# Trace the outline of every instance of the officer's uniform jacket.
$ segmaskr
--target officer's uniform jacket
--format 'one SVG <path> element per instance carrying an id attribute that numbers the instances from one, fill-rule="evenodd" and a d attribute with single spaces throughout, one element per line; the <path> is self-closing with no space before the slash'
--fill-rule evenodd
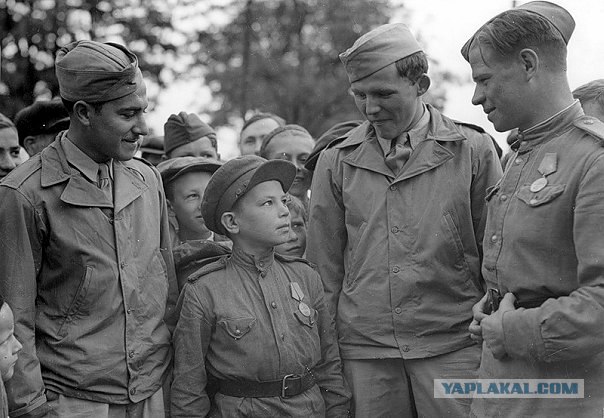
<path id="1" fill-rule="evenodd" d="M 495 360 L 488 349 L 483 348 L 483 358 L 479 374 L 481 378 L 546 379 L 584 379 L 585 395 L 580 399 L 474 399 L 473 412 L 479 416 L 533 416 L 537 417 L 568 416 L 579 417 L 600 415 L 604 404 L 604 232 L 604 123 L 584 115 L 578 102 L 561 114 L 521 134 L 520 148 L 508 163 L 503 178 L 488 194 L 488 213 L 484 244 L 484 260 L 482 272 L 488 287 L 498 289 L 502 295 L 511 291 L 517 298 L 518 309 L 504 314 L 503 325 L 506 359 Z M 538 187 L 534 183 L 545 176 L 539 170 L 543 160 L 555 159 L 555 170 L 546 176 L 547 185 Z"/>
<path id="2" fill-rule="evenodd" d="M 161 387 L 171 362 L 170 332 L 164 320 L 169 297 L 173 308 L 177 298 L 177 288 L 169 240 L 166 203 L 159 173 L 145 162 L 134 160 L 113 163 L 114 202 L 110 201 L 96 185 L 68 163 L 61 141 L 57 139 L 52 145 L 11 172 L 0 185 L 0 290 L 14 311 L 16 336 L 23 345 L 13 378 L 6 383 L 12 416 L 20 416 L 45 406 L 45 389 L 67 396 L 107 403 L 122 404 L 144 400 Z"/>
<path id="3" fill-rule="evenodd" d="M 232 254 L 205 266 L 190 277 L 181 294 L 178 305 L 180 316 L 174 335 L 175 363 L 171 396 L 173 417 L 204 417 L 210 412 L 210 402 L 207 391 L 208 374 L 220 380 L 272 381 L 280 379 L 289 374 L 303 374 L 310 370 L 315 377 L 316 385 L 302 394 L 289 398 L 272 397 L 258 398 L 240 398 L 216 394 L 214 416 L 344 417 L 348 416 L 350 394 L 344 385 L 333 320 L 328 310 L 318 273 L 304 260 L 279 255 L 272 252 L 263 257 L 253 257 L 235 246 Z M 292 296 L 292 283 L 297 283 L 302 291 L 302 298 Z M 310 308 L 310 315 L 305 315 L 300 308 L 301 301 Z"/>
<path id="4" fill-rule="evenodd" d="M 417 145 L 406 164 L 396 177 L 385 164 L 384 155 L 371 125 L 366 122 L 351 132 L 346 140 L 322 152 L 314 173 L 311 197 L 307 252 L 308 259 L 317 265 L 332 309 L 336 316 L 342 359 L 382 358 L 424 358 L 454 351 L 472 345 L 467 328 L 471 320 L 471 309 L 484 293 L 480 270 L 483 218 L 486 190 L 500 179 L 501 167 L 490 136 L 480 129 L 452 121 L 428 105 L 430 120 L 426 139 Z"/>

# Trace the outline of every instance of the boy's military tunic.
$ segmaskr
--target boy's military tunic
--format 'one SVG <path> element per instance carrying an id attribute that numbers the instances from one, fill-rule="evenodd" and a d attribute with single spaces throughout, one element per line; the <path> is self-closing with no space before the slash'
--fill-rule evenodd
<path id="1" fill-rule="evenodd" d="M 593 118 L 585 116 L 578 101 L 572 107 L 551 119 L 521 134 L 520 147 L 508 164 L 503 178 L 488 194 L 488 213 L 484 244 L 484 258 L 482 273 L 488 287 L 498 289 L 502 295 L 510 291 L 516 296 L 518 309 L 505 313 L 503 320 L 504 344 L 508 356 L 501 360 L 494 359 L 490 350 L 484 348 L 479 377 L 489 379 L 584 379 L 585 396 L 578 399 L 474 399 L 471 412 L 480 417 L 515 416 L 584 416 L 579 411 L 584 411 L 591 416 L 599 416 L 604 406 L 604 335 L 602 331 L 604 320 L 604 124 Z"/>
<path id="2" fill-rule="evenodd" d="M 281 379 L 287 374 L 303 374 L 310 370 L 314 376 L 317 384 L 302 394 L 289 398 L 274 397 L 264 398 L 240 398 L 217 394 L 211 416 L 229 417 L 246 416 L 315 417 L 346 417 L 350 395 L 343 382 L 334 325 L 327 307 L 318 273 L 303 260 L 289 258 L 272 253 L 264 258 L 255 258 L 234 247 L 233 254 L 206 266 L 190 278 L 184 289 L 179 302 L 181 313 L 174 337 L 176 355 L 172 399 L 172 413 L 174 417 L 205 417 L 210 411 L 210 401 L 206 392 L 208 373 L 220 380 L 234 381 L 241 380 L 262 382 Z"/>

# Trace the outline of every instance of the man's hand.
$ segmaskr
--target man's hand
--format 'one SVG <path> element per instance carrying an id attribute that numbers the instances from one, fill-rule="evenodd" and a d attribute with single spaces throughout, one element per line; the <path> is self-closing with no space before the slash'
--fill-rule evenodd
<path id="1" fill-rule="evenodd" d="M 511 293 L 507 293 L 501 301 L 498 310 L 492 314 L 483 318 L 480 322 L 480 326 L 482 330 L 482 336 L 488 348 L 496 359 L 503 359 L 506 355 L 504 343 L 503 316 L 505 312 L 516 310 L 514 303 L 516 300 L 515 296 Z"/>
<path id="2" fill-rule="evenodd" d="M 487 294 L 485 294 L 480 301 L 475 304 L 472 309 L 473 315 L 473 319 L 469 327 L 470 336 L 472 340 L 479 344 L 482 344 L 483 338 L 482 339 L 481 321 L 488 316 L 485 312 L 485 310 L 487 307 Z"/>

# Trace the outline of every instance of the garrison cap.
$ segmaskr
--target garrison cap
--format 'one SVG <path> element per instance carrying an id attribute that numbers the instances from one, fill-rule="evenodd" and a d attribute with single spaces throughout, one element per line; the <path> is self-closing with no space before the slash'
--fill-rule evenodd
<path id="1" fill-rule="evenodd" d="M 164 152 L 167 154 L 174 149 L 178 147 L 197 140 L 206 136 L 211 137 L 215 140 L 216 136 L 215 132 L 209 125 L 205 123 L 195 114 L 182 111 L 178 115 L 172 114 L 164 125 Z"/>
<path id="2" fill-rule="evenodd" d="M 155 135 L 148 135 L 143 138 L 140 149 L 141 153 L 146 153 L 160 155 L 164 154 L 163 146 L 164 148 L 164 141 L 163 136 Z"/>
<path id="3" fill-rule="evenodd" d="M 339 57 L 345 67 L 350 83 L 360 80 L 401 59 L 423 50 L 406 25 L 397 23 L 383 25 L 363 35 L 355 41 L 352 47 L 339 55 Z"/>
<path id="4" fill-rule="evenodd" d="M 69 128 L 70 122 L 69 116 L 67 111 L 60 100 L 53 100 L 51 101 L 37 101 L 31 105 L 24 108 L 17 113 L 15 117 L 15 123 L 19 136 L 19 144 L 23 146 L 26 137 L 44 134 L 56 134 Z"/>
<path id="5" fill-rule="evenodd" d="M 189 172 L 200 171 L 206 172 L 213 174 L 222 164 L 222 162 L 210 158 L 185 156 L 186 157 L 179 157 L 160 162 L 157 167 L 157 168 L 161 175 L 164 187 L 179 177 Z"/>
<path id="6" fill-rule="evenodd" d="M 294 124 L 290 124 L 288 125 L 280 126 L 276 128 L 265 136 L 262 143 L 260 151 L 260 155 L 263 156 L 269 143 L 276 137 L 282 136 L 289 137 L 299 137 L 308 139 L 314 143 L 314 139 L 310 133 L 306 129 L 301 126 Z"/>
<path id="7" fill-rule="evenodd" d="M 517 9 L 521 9 L 538 14 L 548 20 L 561 34 L 566 44 L 568 44 L 575 27 L 575 22 L 573 18 L 567 10 L 556 4 L 546 1 L 533 1 L 524 4 L 517 7 Z"/>
<path id="8" fill-rule="evenodd" d="M 215 233 L 226 235 L 226 231 L 220 221 L 223 213 L 231 210 L 236 202 L 248 191 L 260 183 L 273 180 L 280 182 L 284 191 L 288 191 L 296 175 L 296 167 L 291 163 L 285 160 L 269 160 L 253 155 L 247 155 L 227 161 L 212 176 L 204 194 L 201 210 L 206 226 Z"/>
<path id="9" fill-rule="evenodd" d="M 58 51 L 55 61 L 56 74 L 59 84 L 60 95 L 63 99 L 73 102 L 81 100 L 91 103 L 100 103 L 118 99 L 126 96 L 136 91 L 142 81 L 142 76 L 138 67 L 138 60 L 136 55 L 123 46 L 115 43 L 102 43 L 94 41 L 83 40 L 68 44 Z"/>

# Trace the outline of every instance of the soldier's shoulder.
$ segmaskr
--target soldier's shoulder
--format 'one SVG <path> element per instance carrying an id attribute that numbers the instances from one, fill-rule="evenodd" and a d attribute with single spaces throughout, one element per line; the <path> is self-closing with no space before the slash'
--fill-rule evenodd
<path id="1" fill-rule="evenodd" d="M 206 259 L 204 264 L 188 277 L 187 282 L 190 283 L 194 283 L 205 277 L 215 274 L 225 269 L 228 255 L 224 255 L 222 256 L 214 257 Z"/>
<path id="2" fill-rule="evenodd" d="M 37 156 L 32 157 L 21 164 L 11 171 L 7 176 L 3 178 L 0 184 L 5 185 L 11 188 L 19 188 L 29 179 L 41 170 L 41 161 L 39 153 Z"/>
<path id="3" fill-rule="evenodd" d="M 604 123 L 598 119 L 590 116 L 585 115 L 578 118 L 573 121 L 573 125 L 578 129 L 584 133 L 592 137 L 600 146 L 604 147 Z"/>
<path id="4" fill-rule="evenodd" d="M 465 122 L 450 118 L 451 121 L 455 124 L 461 127 L 471 130 L 475 131 L 481 134 L 486 134 L 486 131 L 481 127 L 477 125 Z"/>

